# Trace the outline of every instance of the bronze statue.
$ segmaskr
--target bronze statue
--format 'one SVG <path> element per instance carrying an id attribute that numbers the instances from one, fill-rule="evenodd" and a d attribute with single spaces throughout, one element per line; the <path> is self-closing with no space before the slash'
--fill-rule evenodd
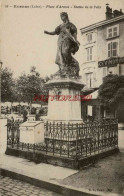
<path id="1" fill-rule="evenodd" d="M 63 22 L 63 23 L 56 28 L 55 31 L 52 32 L 44 31 L 45 34 L 54 35 L 59 35 L 58 42 L 58 47 L 57 52 L 56 59 L 55 63 L 59 65 L 59 70 L 57 73 L 58 75 L 65 76 L 78 76 L 79 74 L 79 64 L 77 60 L 71 55 L 74 54 L 78 51 L 80 43 L 78 42 L 77 37 L 77 29 L 74 24 L 71 23 L 68 18 L 68 14 L 64 12 L 63 11 L 60 15 Z"/>

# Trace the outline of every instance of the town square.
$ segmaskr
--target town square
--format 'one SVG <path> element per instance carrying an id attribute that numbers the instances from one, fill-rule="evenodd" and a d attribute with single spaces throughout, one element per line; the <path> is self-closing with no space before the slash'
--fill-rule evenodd
<path id="1" fill-rule="evenodd" d="M 113 1 L 100 3 L 96 0 L 96 4 L 79 4 L 80 0 L 77 5 L 69 3 L 66 6 L 57 4 L 57 0 L 52 4 L 44 3 L 43 1 L 33 5 L 33 1 L 31 0 L 31 4 L 24 4 L 25 8 L 21 9 L 17 3 L 18 9 L 15 9 L 16 0 L 14 3 L 3 4 L 3 13 L 1 21 L 2 26 L 1 33 L 2 37 L 0 62 L 1 70 L 0 84 L 1 82 L 0 135 L 0 196 L 9 195 L 15 196 L 17 195 L 32 196 L 39 195 L 54 196 L 64 195 L 69 196 L 79 196 L 83 195 L 96 196 L 124 196 L 124 11 L 124 7 L 121 0 L 113 5 Z M 31 6 L 37 7 L 31 10 Z"/>

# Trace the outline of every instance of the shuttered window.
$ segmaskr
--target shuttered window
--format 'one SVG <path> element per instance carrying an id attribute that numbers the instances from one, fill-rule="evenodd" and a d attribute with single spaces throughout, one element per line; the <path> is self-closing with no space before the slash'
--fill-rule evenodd
<path id="1" fill-rule="evenodd" d="M 118 25 L 111 27 L 107 28 L 107 38 L 111 38 L 114 37 L 119 36 L 119 25 Z"/>
<path id="2" fill-rule="evenodd" d="M 109 43 L 108 44 L 108 57 L 116 57 L 117 55 L 117 50 L 118 42 L 111 42 Z"/>
<path id="3" fill-rule="evenodd" d="M 89 44 L 92 40 L 92 33 L 88 33 L 90 34 L 87 34 L 87 41 Z"/>
<path id="4" fill-rule="evenodd" d="M 93 50 L 92 52 L 92 47 L 88 48 L 87 49 L 87 61 L 91 61 L 92 59 L 92 54 Z"/>
<path id="5" fill-rule="evenodd" d="M 92 86 L 93 88 L 93 73 L 86 73 L 86 83 L 87 87 L 91 88 Z"/>

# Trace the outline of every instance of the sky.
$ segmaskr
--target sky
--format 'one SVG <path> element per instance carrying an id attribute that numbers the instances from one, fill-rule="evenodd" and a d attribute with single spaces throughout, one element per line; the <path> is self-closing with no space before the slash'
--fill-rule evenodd
<path id="1" fill-rule="evenodd" d="M 75 58 L 79 61 L 80 65 L 83 57 L 82 51 L 81 49 L 83 44 L 80 29 L 81 28 L 100 21 L 105 20 L 106 3 L 108 3 L 113 10 L 118 9 L 124 11 L 124 0 L 88 0 L 38 0 L 0 0 L 1 4 L 0 21 L 0 59 L 3 63 L 3 67 L 7 67 L 12 70 L 15 78 L 24 73 L 29 73 L 31 67 L 34 65 L 42 77 L 48 76 L 54 73 L 58 70 L 58 65 L 55 64 L 56 53 L 57 49 L 57 42 L 58 36 L 56 35 L 52 36 L 44 34 L 44 30 L 53 31 L 56 27 L 62 23 L 60 17 L 60 13 L 64 11 L 68 13 L 69 19 L 76 26 L 78 30 L 78 39 L 81 44 L 80 49 L 76 54 Z M 17 6 L 32 6 L 32 8 L 17 8 Z M 56 8 L 56 6 L 69 6 L 69 8 Z M 81 6 L 85 8 L 74 8 L 74 6 Z M 36 8 L 36 6 L 45 6 L 42 8 Z M 6 6 L 10 6 L 7 9 Z M 54 8 L 51 6 L 55 6 Z M 88 8 L 85 7 L 88 6 Z"/>

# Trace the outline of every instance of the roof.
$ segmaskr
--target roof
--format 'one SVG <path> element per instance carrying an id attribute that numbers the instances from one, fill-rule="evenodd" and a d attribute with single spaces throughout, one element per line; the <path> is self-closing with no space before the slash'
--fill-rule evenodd
<path id="1" fill-rule="evenodd" d="M 90 88 L 88 89 L 87 87 L 86 91 L 82 91 L 81 95 L 82 94 L 86 95 L 84 96 L 91 95 L 92 97 L 92 99 L 97 99 L 98 97 L 98 90 L 100 89 L 96 88 Z"/>
<path id="2" fill-rule="evenodd" d="M 121 16 L 113 18 L 108 20 L 104 20 L 93 24 L 82 28 L 80 29 L 82 33 L 84 33 L 91 30 L 98 28 L 98 27 L 113 23 L 114 22 L 121 20 L 124 20 L 124 15 L 121 15 Z"/>
<path id="3" fill-rule="evenodd" d="M 99 89 L 99 87 L 91 88 L 90 86 L 90 88 L 86 86 L 81 90 L 81 94 L 86 95 L 90 94 L 95 91 Z"/>

